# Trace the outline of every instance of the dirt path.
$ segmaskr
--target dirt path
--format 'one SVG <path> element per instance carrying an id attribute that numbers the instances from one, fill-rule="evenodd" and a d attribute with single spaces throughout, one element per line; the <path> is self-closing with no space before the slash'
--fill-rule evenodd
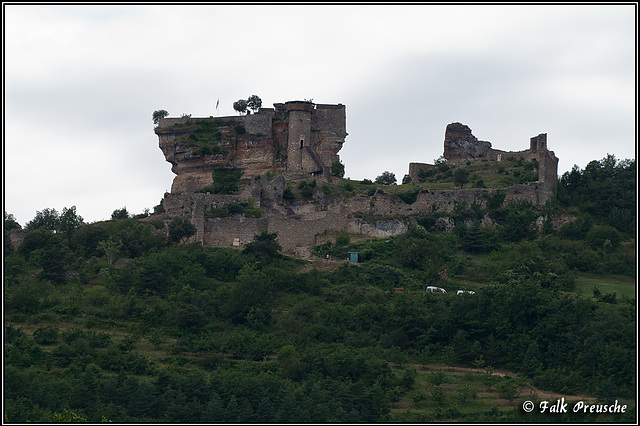
<path id="1" fill-rule="evenodd" d="M 524 387 L 519 388 L 521 398 L 525 398 L 530 394 L 536 395 L 539 400 L 543 400 L 554 401 L 563 398 L 567 401 L 583 401 L 590 404 L 596 403 L 596 398 L 584 395 L 570 395 L 549 391 L 542 390 L 528 384 Z M 485 370 L 476 368 L 466 367 L 453 367 L 440 364 L 431 364 L 427 365 L 415 364 L 406 364 L 418 370 L 425 371 L 433 371 L 440 370 L 444 372 L 467 373 L 486 374 Z M 506 370 L 496 369 L 492 374 L 502 377 L 508 376 L 513 377 L 518 377 L 518 374 Z"/>

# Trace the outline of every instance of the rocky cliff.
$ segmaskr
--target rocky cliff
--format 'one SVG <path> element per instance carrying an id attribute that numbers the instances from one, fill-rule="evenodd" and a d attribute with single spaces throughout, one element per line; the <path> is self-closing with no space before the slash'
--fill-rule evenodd
<path id="1" fill-rule="evenodd" d="M 212 171 L 219 169 L 242 169 L 245 178 L 276 172 L 299 178 L 309 177 L 330 179 L 329 171 L 332 163 L 339 160 L 338 154 L 346 138 L 346 118 L 344 105 L 317 105 L 307 101 L 293 101 L 283 104 L 275 104 L 273 108 L 261 108 L 258 113 L 235 117 L 205 118 L 162 118 L 154 132 L 159 136 L 159 145 L 176 176 L 171 187 L 171 193 L 186 193 L 196 191 L 212 184 Z"/>

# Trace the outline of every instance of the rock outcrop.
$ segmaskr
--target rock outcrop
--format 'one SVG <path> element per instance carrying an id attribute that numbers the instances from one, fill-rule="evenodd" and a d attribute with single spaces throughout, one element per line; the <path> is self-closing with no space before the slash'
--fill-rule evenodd
<path id="1" fill-rule="evenodd" d="M 444 156 L 448 163 L 458 164 L 468 161 L 480 160 L 486 158 L 491 150 L 491 143 L 486 141 L 479 141 L 472 133 L 470 128 L 463 124 L 455 122 L 447 125 L 445 133 L 444 148 Z"/>
<path id="2" fill-rule="evenodd" d="M 293 101 L 282 104 L 274 104 L 274 108 L 261 108 L 257 113 L 244 116 L 212 118 L 162 118 L 154 132 L 159 136 L 159 145 L 176 176 L 172 184 L 171 193 L 185 193 L 199 190 L 212 184 L 212 171 L 219 169 L 241 169 L 245 178 L 276 172 L 299 178 L 309 177 L 330 179 L 330 168 L 333 162 L 340 160 L 338 154 L 347 136 L 345 106 L 340 104 L 334 105 L 314 104 L 307 101 Z"/>

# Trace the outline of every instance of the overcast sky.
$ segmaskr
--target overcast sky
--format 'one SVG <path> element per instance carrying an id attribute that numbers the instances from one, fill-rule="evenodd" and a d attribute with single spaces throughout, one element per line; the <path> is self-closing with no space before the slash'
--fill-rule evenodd
<path id="1" fill-rule="evenodd" d="M 496 150 L 527 150 L 530 137 L 547 132 L 549 147 L 559 159 L 558 175 L 613 153 L 619 160 L 636 158 L 636 4 L 610 5 L 287 5 L 4 5 L 4 207 L 22 226 L 45 208 L 75 207 L 86 223 L 109 219 L 113 210 L 124 207 L 133 215 L 159 204 L 175 177 L 159 148 L 151 113 L 164 108 L 172 117 L 187 114 L 197 117 L 236 115 L 232 102 L 258 94 L 265 107 L 291 100 L 313 99 L 315 103 L 346 104 L 348 137 L 340 154 L 348 178 L 373 180 L 384 171 L 392 171 L 401 182 L 410 162 L 432 163 L 442 155 L 445 127 L 454 121 L 468 125 L 478 139 L 491 142 Z"/>

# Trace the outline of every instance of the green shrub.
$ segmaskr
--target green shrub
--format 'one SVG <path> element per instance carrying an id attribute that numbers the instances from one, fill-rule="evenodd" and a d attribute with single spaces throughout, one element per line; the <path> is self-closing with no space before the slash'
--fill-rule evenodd
<path id="1" fill-rule="evenodd" d="M 410 191 L 403 193 L 398 193 L 397 196 L 407 204 L 413 204 L 417 199 L 417 197 L 419 193 L 419 189 L 416 188 L 414 191 Z"/>
<path id="2" fill-rule="evenodd" d="M 345 171 L 345 166 L 339 161 L 334 161 L 331 165 L 331 175 L 337 177 L 341 178 L 344 177 Z"/>
<path id="3" fill-rule="evenodd" d="M 47 326 L 45 327 L 41 327 L 34 331 L 33 335 L 34 341 L 40 345 L 50 345 L 58 342 L 59 336 L 59 332 L 58 328 L 51 326 Z"/>
<path id="4" fill-rule="evenodd" d="M 325 183 L 323 183 L 323 185 L 321 187 L 322 192 L 327 196 L 331 196 L 335 194 L 334 193 L 333 189 L 329 184 Z"/>
<path id="5" fill-rule="evenodd" d="M 230 213 L 228 209 L 223 207 L 224 208 L 217 208 L 205 209 L 205 218 L 210 218 L 227 217 L 231 214 Z"/>
<path id="6" fill-rule="evenodd" d="M 262 216 L 262 209 L 251 209 L 248 208 L 244 209 L 244 214 L 246 218 L 261 218 Z"/>
<path id="7" fill-rule="evenodd" d="M 308 199 L 312 198 L 313 196 L 313 188 L 310 186 L 304 185 L 300 190 L 300 192 L 303 198 Z"/>
<path id="8" fill-rule="evenodd" d="M 111 335 L 107 333 L 101 332 L 87 331 L 86 336 L 87 340 L 88 338 L 89 346 L 93 348 L 105 348 L 109 346 L 111 342 Z"/>
<path id="9" fill-rule="evenodd" d="M 241 169 L 223 169 L 219 170 L 216 170 L 212 173 L 213 183 L 212 187 L 213 193 L 217 193 L 230 194 L 237 191 L 238 189 L 243 172 Z"/>
<path id="10" fill-rule="evenodd" d="M 291 189 L 290 188 L 286 188 L 283 192 L 283 199 L 286 201 L 291 201 L 295 199 L 295 195 Z"/>
<path id="11" fill-rule="evenodd" d="M 619 247 L 622 240 L 622 236 L 620 232 L 612 226 L 606 225 L 594 226 L 588 232 L 586 236 L 586 241 L 594 250 L 613 251 Z"/>
<path id="12" fill-rule="evenodd" d="M 242 214 L 244 212 L 244 208 L 240 203 L 234 202 L 230 204 L 227 207 L 228 210 L 230 215 L 238 214 Z"/>

